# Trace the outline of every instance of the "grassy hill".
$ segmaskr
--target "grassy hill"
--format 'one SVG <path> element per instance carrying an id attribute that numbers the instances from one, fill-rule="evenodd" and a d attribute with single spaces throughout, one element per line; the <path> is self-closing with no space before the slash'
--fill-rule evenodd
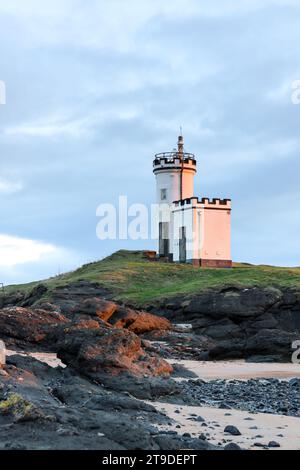
<path id="1" fill-rule="evenodd" d="M 188 265 L 151 262 L 146 259 L 144 253 L 122 250 L 101 261 L 85 265 L 75 271 L 43 281 L 50 289 L 82 279 L 100 283 L 112 291 L 116 300 L 132 301 L 138 304 L 145 304 L 159 298 L 170 297 L 179 293 L 194 293 L 211 288 L 218 288 L 229 285 L 234 285 L 242 287 L 263 286 L 294 287 L 300 288 L 300 268 L 286 268 L 267 266 L 257 266 L 235 262 L 233 269 L 201 269 Z M 38 282 L 23 285 L 6 287 L 7 291 L 20 290 L 31 290 Z"/>

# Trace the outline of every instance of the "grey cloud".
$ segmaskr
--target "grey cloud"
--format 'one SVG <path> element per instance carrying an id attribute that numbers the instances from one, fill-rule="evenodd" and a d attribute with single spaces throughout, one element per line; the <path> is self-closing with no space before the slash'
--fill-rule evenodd
<path id="1" fill-rule="evenodd" d="M 187 150 L 198 154 L 197 191 L 199 195 L 233 197 L 233 251 L 235 259 L 264 263 L 300 265 L 299 243 L 296 235 L 300 228 L 299 213 L 287 209 L 288 201 L 299 200 L 299 106 L 292 105 L 288 89 L 277 99 L 271 98 L 283 84 L 298 78 L 300 70 L 297 47 L 300 35 L 297 20 L 300 9 L 295 2 L 263 2 L 245 2 L 242 10 L 224 9 L 219 2 L 213 2 L 213 9 L 200 12 L 196 2 L 189 2 L 189 10 L 181 17 L 179 5 L 162 9 L 157 2 L 144 2 L 148 10 L 138 7 L 137 16 L 123 31 L 125 44 L 122 48 L 122 35 L 110 45 L 106 31 L 105 41 L 95 27 L 99 3 L 76 2 L 77 16 L 66 33 L 69 2 L 54 3 L 52 16 L 50 2 L 46 2 L 49 19 L 43 34 L 41 24 L 34 27 L 34 16 L 10 9 L 0 13 L 1 27 L 0 34 L 1 78 L 7 82 L 8 104 L 0 108 L 0 180 L 16 181 L 23 186 L 19 192 L 2 195 L 0 232 L 41 240 L 71 249 L 75 254 L 73 263 L 99 258 L 118 248 L 144 247 L 146 242 L 99 242 L 95 235 L 97 204 L 116 201 L 119 194 L 128 194 L 130 200 L 150 204 L 154 197 L 154 180 L 152 174 L 152 157 L 154 153 L 170 149 L 175 146 L 179 126 L 183 125 Z M 32 264 L 9 275 L 17 281 L 47 275 L 47 264 L 40 270 Z M 82 32 L 88 23 L 94 28 L 86 32 L 89 40 L 85 42 Z M 119 33 L 115 24 L 114 35 Z M 51 24 L 56 25 L 51 34 Z"/>

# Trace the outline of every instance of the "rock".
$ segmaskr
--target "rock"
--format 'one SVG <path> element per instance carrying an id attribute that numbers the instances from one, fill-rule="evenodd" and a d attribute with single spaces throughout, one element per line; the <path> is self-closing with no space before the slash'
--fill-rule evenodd
<path id="1" fill-rule="evenodd" d="M 104 325 L 98 328 L 89 329 L 87 328 L 81 328 L 81 325 L 76 324 L 68 327 L 60 329 L 56 342 L 55 348 L 58 356 L 64 363 L 72 367 L 79 372 L 99 381 L 107 379 L 108 376 L 117 377 L 121 374 L 128 374 L 134 377 L 144 377 L 168 376 L 172 371 L 172 366 L 162 359 L 155 355 L 151 355 L 142 350 L 140 338 L 130 331 L 108 327 Z"/>
<path id="2" fill-rule="evenodd" d="M 235 451 L 242 450 L 240 446 L 238 444 L 234 443 L 229 443 L 225 445 L 224 450 Z"/>
<path id="3" fill-rule="evenodd" d="M 137 449 L 152 450 L 167 450 L 164 441 L 157 442 L 155 437 L 159 431 L 150 423 L 161 424 L 166 424 L 167 418 L 155 410 L 152 405 L 143 402 L 130 397 L 126 394 L 107 390 L 100 385 L 85 379 L 70 368 L 64 369 L 54 369 L 30 357 L 12 356 L 12 361 L 7 366 L 8 376 L 3 382 L 0 375 L 0 401 L 3 413 L 0 417 L 0 449 L 16 447 L 13 443 L 17 442 L 19 448 L 51 450 L 59 449 L 70 450 L 80 449 L 84 450 L 133 450 Z M 175 436 L 176 447 L 180 448 L 179 439 Z M 186 445 L 192 450 L 192 445 L 189 440 Z M 181 445 L 185 442 L 181 438 Z M 13 389 L 14 393 L 9 392 Z"/>
<path id="4" fill-rule="evenodd" d="M 197 422 L 201 422 L 202 423 L 206 421 L 200 416 L 193 416 L 189 418 L 186 418 L 191 421 Z"/>
<path id="5" fill-rule="evenodd" d="M 285 361 L 290 360 L 292 353 L 291 346 L 294 340 L 298 337 L 297 333 L 280 330 L 274 330 L 262 330 L 255 334 L 255 335 L 239 339 L 230 339 L 218 342 L 209 352 L 211 359 L 240 358 L 249 357 L 254 355 L 258 355 L 266 357 L 273 356 L 275 351 L 276 353 L 278 361 Z M 263 362 L 267 362 L 264 359 Z"/>
<path id="6" fill-rule="evenodd" d="M 22 307 L 28 307 L 32 306 L 35 302 L 39 301 L 46 293 L 48 290 L 47 286 L 43 284 L 39 284 L 36 286 L 25 296 L 20 305 Z"/>
<path id="7" fill-rule="evenodd" d="M 98 283 L 84 280 L 78 280 L 80 281 L 71 282 L 65 285 L 58 286 L 48 291 L 47 296 L 50 302 L 58 307 L 64 315 L 71 317 L 74 315 L 74 309 L 86 299 L 109 297 L 109 291 Z M 40 305 L 44 301 L 43 296 L 39 301 L 34 304 L 34 306 Z"/>
<path id="8" fill-rule="evenodd" d="M 173 372 L 172 377 L 177 378 L 195 378 L 199 377 L 193 372 L 189 370 L 181 364 L 175 364 L 172 364 L 173 368 Z"/>
<path id="9" fill-rule="evenodd" d="M 291 387 L 289 382 L 276 380 L 264 379 L 253 379 L 246 381 L 242 381 L 236 380 L 232 381 L 212 380 L 207 382 L 196 380 L 182 381 L 180 384 L 181 390 L 175 398 L 177 406 L 188 403 L 194 406 L 209 406 L 220 407 L 220 399 L 224 401 L 234 409 L 244 410 L 250 413 L 261 412 L 273 414 L 282 414 L 283 412 L 290 416 L 300 417 L 300 396 L 298 387 Z M 247 415 L 247 421 L 252 420 L 251 416 Z M 255 429 L 254 425 L 249 429 Z M 227 416 L 231 414 L 223 413 Z"/>
<path id="10" fill-rule="evenodd" d="M 38 309 L 33 309 L 18 307 L 8 307 L 0 310 L 0 334 L 5 337 L 23 340 L 27 342 L 39 343 L 44 340 L 48 331 L 50 331 L 53 326 L 67 323 L 68 321 L 62 314 L 52 311 L 51 312 Z"/>
<path id="11" fill-rule="evenodd" d="M 73 312 L 76 313 L 83 314 L 91 316 L 95 316 L 107 322 L 117 309 L 119 307 L 113 302 L 104 300 L 100 298 L 94 298 L 89 298 L 84 300 L 77 304 L 73 308 Z"/>
<path id="12" fill-rule="evenodd" d="M 222 403 L 219 405 L 219 409 L 226 409 L 228 410 L 232 408 L 231 406 L 226 403 Z"/>
<path id="13" fill-rule="evenodd" d="M 258 288 L 242 289 L 235 287 L 231 288 L 229 287 L 217 292 L 213 291 L 199 295 L 194 297 L 185 309 L 185 314 L 193 313 L 209 315 L 212 318 L 220 318 L 220 312 L 222 312 L 223 316 L 232 319 L 242 319 L 250 317 L 257 317 L 263 313 L 281 300 L 282 296 L 282 292 L 278 289 L 272 287 L 266 288 Z"/>
<path id="14" fill-rule="evenodd" d="M 241 288 L 237 286 L 229 286 L 219 290 L 211 289 L 197 294 L 187 295 L 179 295 L 171 300 L 161 301 L 156 309 L 152 308 L 152 313 L 163 313 L 175 323 L 179 322 L 191 324 L 195 334 L 199 336 L 199 343 L 206 346 L 201 352 L 208 360 L 247 359 L 257 362 L 285 362 L 290 361 L 293 351 L 290 345 L 299 338 L 300 330 L 300 296 L 298 291 L 289 288 L 261 287 Z M 195 360 L 200 357 L 194 353 Z"/>
<path id="15" fill-rule="evenodd" d="M 46 419 L 45 415 L 40 409 L 18 394 L 11 394 L 8 398 L 0 403 L 0 414 L 5 415 L 12 415 L 15 423 L 22 422 L 31 421 L 35 421 L 41 419 Z"/>
<path id="16" fill-rule="evenodd" d="M 271 448 L 279 448 L 281 447 L 279 443 L 275 441 L 271 441 L 268 443 L 268 447 Z"/>
<path id="17" fill-rule="evenodd" d="M 205 419 L 203 417 L 199 416 L 198 415 L 195 419 L 195 421 L 203 423 L 205 422 Z"/>
<path id="18" fill-rule="evenodd" d="M 171 329 L 171 323 L 165 318 L 156 316 L 146 312 L 141 312 L 135 311 L 130 309 L 120 308 L 117 312 L 112 318 L 111 323 L 117 328 L 125 328 L 139 335 L 147 332 L 156 330 L 165 331 Z"/>
<path id="19" fill-rule="evenodd" d="M 283 331 L 265 329 L 260 331 L 246 341 L 245 349 L 248 355 L 253 354 L 263 354 L 267 355 L 276 353 L 281 353 L 283 358 L 290 359 L 292 354 L 292 350 L 291 346 L 294 340 L 299 336 L 295 333 Z"/>
<path id="20" fill-rule="evenodd" d="M 252 445 L 256 447 L 266 448 L 266 444 L 265 446 L 264 444 L 260 442 L 257 442 Z"/>
<path id="21" fill-rule="evenodd" d="M 209 442 L 198 439 L 180 436 L 169 436 L 165 434 L 161 434 L 155 437 L 154 439 L 161 449 L 165 449 L 169 451 L 177 450 L 182 452 L 182 449 L 201 450 L 221 450 L 221 448 L 211 444 Z"/>
<path id="22" fill-rule="evenodd" d="M 115 411 L 119 411 L 134 410 L 139 411 L 156 413 L 156 409 L 150 404 L 145 403 L 132 397 L 128 397 L 121 395 L 115 394 L 111 394 L 106 396 L 100 395 L 95 395 L 90 398 L 85 404 L 86 407 L 93 410 Z M 62 390 L 60 393 L 60 397 L 64 397 L 66 401 L 66 390 Z"/>
<path id="23" fill-rule="evenodd" d="M 44 301 L 46 300 L 42 299 L 37 302 L 35 302 L 34 307 L 36 309 L 38 309 L 46 311 L 61 313 L 61 310 L 59 306 L 54 304 L 50 302 Z"/>
<path id="24" fill-rule="evenodd" d="M 300 388 L 300 379 L 298 378 L 294 378 L 289 380 L 289 384 L 290 386 Z"/>
<path id="25" fill-rule="evenodd" d="M 234 436 L 240 436 L 241 434 L 241 433 L 237 427 L 230 425 L 225 427 L 224 432 L 230 434 Z"/>
<path id="26" fill-rule="evenodd" d="M 19 291 L 15 291 L 10 293 L 5 293 L 5 296 L 3 296 L 2 295 L 0 304 L 2 309 L 3 308 L 9 306 L 16 306 L 18 305 L 24 300 L 25 296 L 24 292 Z"/>
<path id="27" fill-rule="evenodd" d="M 0 370 L 6 363 L 6 350 L 4 342 L 1 339 L 0 341 Z"/>

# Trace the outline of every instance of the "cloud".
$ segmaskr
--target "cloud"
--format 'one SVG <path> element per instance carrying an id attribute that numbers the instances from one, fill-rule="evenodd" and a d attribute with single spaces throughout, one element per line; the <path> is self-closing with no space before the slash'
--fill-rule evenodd
<path id="1" fill-rule="evenodd" d="M 5 128 L 3 133 L 7 136 L 48 137 L 48 138 L 58 136 L 67 136 L 77 138 L 79 138 L 88 131 L 90 119 L 74 120 L 52 119 L 54 118 L 46 119 L 42 121 L 35 121 L 21 124 Z"/>
<path id="2" fill-rule="evenodd" d="M 39 120 L 18 124 L 19 125 L 5 127 L 3 133 L 6 136 L 45 137 L 47 138 L 64 136 L 78 139 L 84 136 L 91 135 L 93 132 L 94 128 L 105 122 L 118 120 L 121 121 L 125 121 L 137 118 L 138 112 L 131 107 L 127 107 L 127 109 L 123 109 L 114 110 L 110 109 L 89 114 L 89 115 L 76 116 L 76 110 L 74 113 L 70 112 L 63 115 L 47 116 Z"/>
<path id="3" fill-rule="evenodd" d="M 72 270 L 85 263 L 88 260 L 78 252 L 76 253 L 69 249 L 50 243 L 46 243 L 41 241 L 4 234 L 0 234 L 0 281 L 6 285 L 27 282 L 34 280 L 39 280 L 60 274 Z"/>
<path id="4" fill-rule="evenodd" d="M 255 12 L 269 8 L 292 8 L 298 6 L 298 0 L 242 0 L 238 2 L 234 0 L 212 0 L 208 2 L 204 0 L 185 0 L 184 7 L 182 0 L 172 0 L 172 2 L 163 2 L 159 0 L 108 0 L 89 0 L 88 4 L 85 0 L 54 0 L 42 3 L 38 0 L 28 0 L 24 3 L 17 0 L 11 0 L 7 2 L 2 2 L 1 9 L 2 13 L 13 17 L 24 30 L 25 45 L 29 47 L 32 41 L 45 45 L 50 45 L 58 47 L 63 44 L 99 50 L 112 50 L 124 53 L 140 48 L 137 37 L 151 21 L 159 22 L 167 19 L 172 21 L 195 19 L 214 19 L 243 16 Z"/>
<path id="5" fill-rule="evenodd" d="M 18 182 L 15 182 L 3 179 L 0 178 L 0 194 L 10 194 L 15 193 L 22 190 L 24 188 L 23 187 L 22 183 Z"/>
<path id="6" fill-rule="evenodd" d="M 57 255 L 60 250 L 61 249 L 51 244 L 46 244 L 38 241 L 2 234 L 0 234 L 0 267 L 4 266 L 9 267 L 31 262 L 38 262 L 46 255 Z"/>
<path id="7" fill-rule="evenodd" d="M 266 96 L 267 99 L 276 103 L 289 104 L 292 102 L 292 98 L 294 89 L 293 90 L 293 85 L 296 80 L 295 76 L 296 77 L 300 77 L 300 73 L 295 73 L 294 72 L 293 77 L 294 78 L 286 79 L 279 85 L 267 91 Z"/>
<path id="8" fill-rule="evenodd" d="M 155 196 L 155 183 L 152 172 L 152 158 L 155 153 L 170 150 L 175 146 L 180 125 L 183 129 L 187 150 L 196 154 L 198 163 L 197 195 L 228 197 L 233 198 L 233 253 L 235 258 L 247 261 L 300 264 L 297 233 L 300 229 L 299 211 L 287 212 L 287 201 L 299 199 L 299 106 L 292 105 L 290 83 L 298 77 L 299 52 L 296 46 L 300 40 L 298 20 L 300 12 L 299 0 L 214 0 L 208 1 L 194 0 L 163 2 L 159 0 L 52 0 L 0 1 L 0 39 L 1 77 L 7 85 L 7 105 L 0 107 L 1 201 L 0 210 L 1 234 L 16 234 L 24 240 L 46 240 L 55 250 L 41 255 L 39 260 L 3 268 L 0 274 L 6 281 L 29 280 L 55 274 L 58 269 L 66 270 L 88 260 L 97 259 L 116 249 L 137 247 L 134 242 L 99 243 L 95 236 L 95 209 L 102 202 L 114 202 L 120 194 L 127 194 L 132 202 L 152 203 Z M 276 241 L 286 240 L 285 251 L 276 248 Z M 271 238 L 273 242 L 262 245 L 259 240 Z M 280 234 L 277 220 L 285 220 Z"/>

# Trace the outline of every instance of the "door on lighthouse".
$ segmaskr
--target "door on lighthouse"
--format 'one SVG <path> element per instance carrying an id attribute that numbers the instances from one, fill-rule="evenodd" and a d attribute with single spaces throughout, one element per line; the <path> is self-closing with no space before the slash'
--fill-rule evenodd
<path id="1" fill-rule="evenodd" d="M 180 227 L 179 232 L 179 260 L 181 263 L 185 263 L 186 261 L 186 227 Z"/>
<path id="2" fill-rule="evenodd" d="M 168 257 L 169 255 L 169 223 L 167 222 L 160 222 L 159 225 L 159 255 L 163 257 Z"/>

